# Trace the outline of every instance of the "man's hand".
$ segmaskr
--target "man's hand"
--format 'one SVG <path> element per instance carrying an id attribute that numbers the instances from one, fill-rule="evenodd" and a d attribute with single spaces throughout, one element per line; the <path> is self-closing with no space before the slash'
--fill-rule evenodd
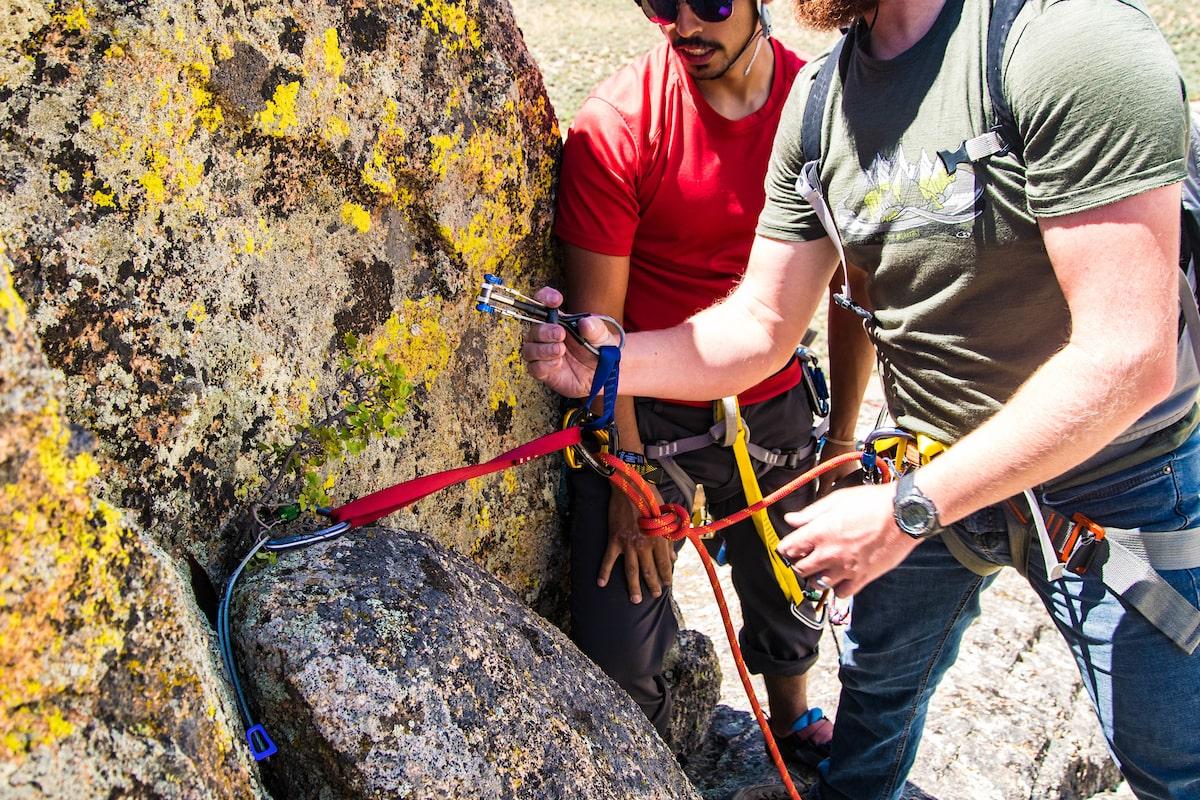
<path id="1" fill-rule="evenodd" d="M 608 508 L 609 531 L 609 543 L 601 564 L 597 580 L 599 587 L 607 586 L 613 566 L 619 556 L 624 556 L 624 566 L 631 603 L 641 603 L 643 580 L 652 597 L 657 598 L 662 595 L 664 587 L 670 587 L 676 554 L 671 542 L 664 537 L 648 536 L 642 533 L 637 524 L 637 510 L 621 491 L 612 491 Z M 661 506 L 662 500 L 657 489 L 652 487 L 656 502 Z"/>
<path id="2" fill-rule="evenodd" d="M 798 575 L 832 589 L 841 599 L 856 594 L 865 586 L 900 563 L 919 544 L 898 529 L 893 518 L 894 485 L 871 485 L 841 489 L 800 511 L 787 514 L 784 519 L 796 529 L 781 540 L 777 551 L 789 560 Z"/>
<path id="3" fill-rule="evenodd" d="M 566 397 L 585 397 L 589 392 L 595 367 L 594 358 L 557 324 L 532 325 L 525 338 L 521 352 L 530 375 Z M 601 320 L 587 317 L 579 323 L 580 331 L 589 342 L 598 347 L 609 344 L 617 344 L 618 340 Z M 550 307 L 559 308 L 563 299 L 561 293 L 549 287 L 543 287 L 535 293 L 534 298 Z"/>

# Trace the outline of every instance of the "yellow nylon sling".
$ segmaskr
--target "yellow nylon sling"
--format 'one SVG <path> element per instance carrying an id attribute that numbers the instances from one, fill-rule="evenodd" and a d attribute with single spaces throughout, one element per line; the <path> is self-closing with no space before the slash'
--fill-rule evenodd
<path id="1" fill-rule="evenodd" d="M 763 496 L 756 477 L 747 445 L 746 431 L 740 415 L 740 409 L 736 397 L 728 397 L 716 403 L 715 415 L 718 422 L 724 419 L 736 419 L 737 431 L 732 447 L 747 504 L 752 505 L 762 500 Z M 801 605 L 806 599 L 795 572 L 784 563 L 775 550 L 780 541 L 765 508 L 752 515 L 752 520 L 760 538 L 766 549 L 776 580 L 784 594 L 795 607 Z"/>

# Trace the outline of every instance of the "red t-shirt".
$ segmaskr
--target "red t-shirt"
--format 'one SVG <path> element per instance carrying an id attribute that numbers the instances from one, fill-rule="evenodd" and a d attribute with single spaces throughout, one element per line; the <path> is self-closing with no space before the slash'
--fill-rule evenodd
<path id="1" fill-rule="evenodd" d="M 599 85 L 585 101 L 573 123 L 564 147 L 555 231 L 562 241 L 599 254 L 630 257 L 630 272 L 624 310 L 625 327 L 631 332 L 673 327 L 727 295 L 744 272 L 765 196 L 764 181 L 780 112 L 803 60 L 774 39 L 775 66 L 769 98 L 760 110 L 736 122 L 720 116 L 708 105 L 666 41 Z M 738 396 L 743 404 L 765 400 L 797 385 L 801 375 L 795 360 L 789 366 Z"/>

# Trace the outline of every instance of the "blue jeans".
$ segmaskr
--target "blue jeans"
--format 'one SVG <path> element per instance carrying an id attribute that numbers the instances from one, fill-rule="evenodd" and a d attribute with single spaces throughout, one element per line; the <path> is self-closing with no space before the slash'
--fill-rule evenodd
<path id="1" fill-rule="evenodd" d="M 819 794 L 823 800 L 885 800 L 899 797 L 918 748 L 930 697 L 956 656 L 963 632 L 979 614 L 979 595 L 993 580 L 972 573 L 956 561 L 939 537 L 922 543 L 902 564 L 866 587 L 855 599 L 853 620 L 846 632 L 840 675 L 842 686 L 830 759 L 822 765 Z M 1072 651 L 1116 762 L 1138 798 L 1200 799 L 1200 649 L 1191 657 L 1108 591 L 1094 574 L 1048 583 L 1036 539 L 1030 539 L 1027 576 Z M 1087 485 L 1044 496 L 1046 504 L 1068 514 L 1081 512 L 1104 526 L 1161 530 L 1200 527 L 1200 433 L 1174 452 Z M 976 552 L 995 564 L 1012 564 L 1004 514 L 997 506 L 976 513 L 956 525 Z M 1188 601 L 1200 608 L 1200 568 L 1159 572 Z"/>

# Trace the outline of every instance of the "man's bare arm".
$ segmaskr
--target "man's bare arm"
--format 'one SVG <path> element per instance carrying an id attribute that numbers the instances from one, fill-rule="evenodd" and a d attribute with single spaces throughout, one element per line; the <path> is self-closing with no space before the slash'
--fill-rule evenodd
<path id="1" fill-rule="evenodd" d="M 702 400 L 732 395 L 759 382 L 783 366 L 799 343 L 833 273 L 837 256 L 828 238 L 809 242 L 783 242 L 756 236 L 745 277 L 727 299 L 672 329 L 629 335 L 622 361 L 621 393 L 689 400 Z M 565 333 L 556 326 L 542 325 L 533 330 L 523 349 L 530 373 L 564 395 L 585 395 L 590 378 L 589 359 L 564 344 Z M 604 338 L 601 322 L 592 319 L 585 332 L 596 340 Z M 554 290 L 543 290 L 536 295 L 545 302 L 559 302 L 560 296 Z"/>
<path id="2" fill-rule="evenodd" d="M 1174 384 L 1178 309 L 1179 184 L 1147 192 L 1098 209 L 1041 221 L 1044 240 L 1069 308 L 1072 330 L 1067 344 L 1032 375 L 999 413 L 947 453 L 948 463 L 932 462 L 918 483 L 939 504 L 944 522 L 951 522 L 989 504 L 1056 477 L 1096 453 L 1169 393 Z"/>

